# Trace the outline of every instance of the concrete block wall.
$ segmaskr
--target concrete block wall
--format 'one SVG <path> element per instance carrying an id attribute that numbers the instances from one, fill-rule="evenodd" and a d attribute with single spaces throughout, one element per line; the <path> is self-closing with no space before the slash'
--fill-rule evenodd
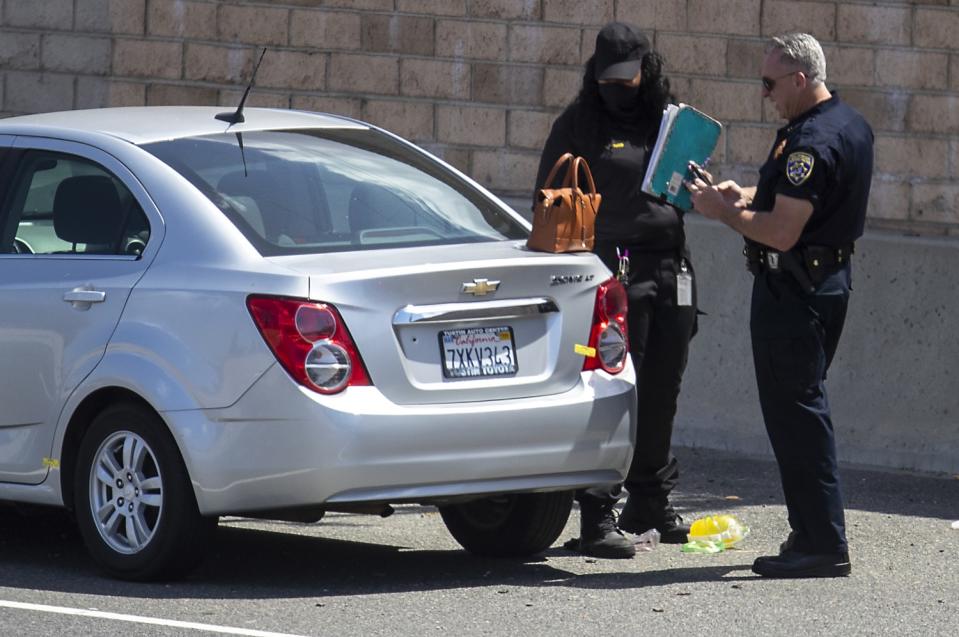
<path id="1" fill-rule="evenodd" d="M 532 189 L 538 153 L 555 115 L 575 96 L 599 26 L 612 19 L 626 20 L 645 28 L 666 57 L 676 96 L 715 115 L 727 125 L 713 162 L 718 173 L 750 181 L 780 123 L 761 97 L 758 76 L 765 37 L 790 30 L 807 30 L 819 37 L 826 48 L 830 85 L 866 114 L 877 133 L 877 167 L 869 226 L 913 234 L 952 235 L 959 233 L 959 47 L 959 0 L 591 0 L 49 0 L 0 0 L 0 115 L 113 105 L 168 104 L 236 104 L 261 46 L 269 47 L 250 104 L 337 112 L 365 119 L 413 139 L 500 193 L 525 197 Z"/>

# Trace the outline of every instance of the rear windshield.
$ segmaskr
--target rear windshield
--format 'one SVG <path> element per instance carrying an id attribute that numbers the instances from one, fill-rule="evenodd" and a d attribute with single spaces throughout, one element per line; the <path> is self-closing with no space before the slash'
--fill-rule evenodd
<path id="1" fill-rule="evenodd" d="M 378 131 L 367 129 L 319 129 L 219 134 L 151 143 L 143 147 L 188 179 L 226 215 L 264 256 L 519 239 L 528 236 L 523 226 L 477 190 L 432 159 Z"/>

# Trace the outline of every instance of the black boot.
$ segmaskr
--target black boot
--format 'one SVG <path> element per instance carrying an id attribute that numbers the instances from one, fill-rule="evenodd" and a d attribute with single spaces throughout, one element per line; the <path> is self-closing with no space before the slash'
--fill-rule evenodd
<path id="1" fill-rule="evenodd" d="M 752 568 L 753 572 L 768 578 L 802 578 L 825 577 L 846 577 L 852 572 L 848 552 L 823 554 L 806 553 L 793 549 L 789 549 L 777 556 L 763 556 L 756 559 Z"/>
<path id="2" fill-rule="evenodd" d="M 809 553 L 806 549 L 810 548 L 804 540 L 803 536 L 796 530 L 791 530 L 788 536 L 780 545 L 779 552 L 777 555 L 763 556 L 756 558 L 755 565 L 774 558 L 779 558 L 791 552 Z"/>
<path id="3" fill-rule="evenodd" d="M 581 528 L 578 549 L 580 553 L 594 557 L 613 559 L 625 559 L 632 558 L 635 554 L 635 548 L 632 542 L 623 535 L 617 527 L 615 514 L 613 508 L 615 501 L 609 501 L 588 496 L 580 498 Z"/>
<path id="4" fill-rule="evenodd" d="M 666 496 L 652 498 L 630 495 L 619 518 L 619 528 L 630 533 L 639 534 L 653 528 L 659 530 L 661 543 L 678 544 L 683 544 L 687 542 L 690 528 L 675 511 Z"/>

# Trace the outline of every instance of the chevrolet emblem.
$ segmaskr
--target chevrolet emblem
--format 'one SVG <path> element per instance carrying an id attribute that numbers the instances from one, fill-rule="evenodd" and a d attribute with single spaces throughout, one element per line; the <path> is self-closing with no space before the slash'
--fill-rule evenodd
<path id="1" fill-rule="evenodd" d="M 471 294 L 475 296 L 484 296 L 497 290 L 500 284 L 500 281 L 490 281 L 484 278 L 482 279 L 475 279 L 471 282 L 464 282 L 462 285 L 462 293 Z"/>

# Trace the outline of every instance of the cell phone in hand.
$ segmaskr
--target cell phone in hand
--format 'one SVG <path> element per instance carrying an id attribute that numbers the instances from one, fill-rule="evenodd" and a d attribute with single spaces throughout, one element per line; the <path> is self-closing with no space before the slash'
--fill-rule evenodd
<path id="1" fill-rule="evenodd" d="M 708 185 L 712 187 L 712 181 L 702 168 L 700 168 L 697 164 L 693 162 L 689 162 L 688 167 L 695 177 L 701 180 Z"/>

